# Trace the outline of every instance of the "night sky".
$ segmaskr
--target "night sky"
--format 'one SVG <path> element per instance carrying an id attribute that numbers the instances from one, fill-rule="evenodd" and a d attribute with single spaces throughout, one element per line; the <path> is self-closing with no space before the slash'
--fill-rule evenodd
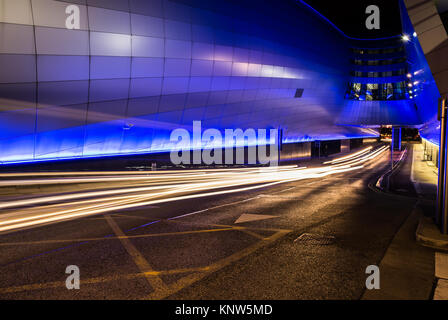
<path id="1" fill-rule="evenodd" d="M 376 38 L 393 36 L 401 33 L 401 21 L 398 0 L 344 0 L 340 1 L 318 0 L 306 0 L 304 1 L 320 12 L 335 24 L 349 36 L 359 38 Z M 364 24 L 368 16 L 365 12 L 368 5 L 377 5 L 380 9 L 380 30 L 368 30 Z"/>

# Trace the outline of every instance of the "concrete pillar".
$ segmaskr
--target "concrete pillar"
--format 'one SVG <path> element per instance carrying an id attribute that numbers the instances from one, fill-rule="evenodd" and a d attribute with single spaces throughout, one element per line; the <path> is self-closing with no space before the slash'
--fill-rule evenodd
<path id="1" fill-rule="evenodd" d="M 393 151 L 401 151 L 402 149 L 401 138 L 402 140 L 402 128 L 400 127 L 393 127 L 392 130 L 392 145 Z"/>

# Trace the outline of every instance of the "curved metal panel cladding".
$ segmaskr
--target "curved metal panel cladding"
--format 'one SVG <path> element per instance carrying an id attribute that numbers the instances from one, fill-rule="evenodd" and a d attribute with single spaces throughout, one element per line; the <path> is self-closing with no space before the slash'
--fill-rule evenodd
<path id="1" fill-rule="evenodd" d="M 439 90 L 433 76 L 420 43 L 419 36 L 421 36 L 416 34 L 405 5 L 403 1 L 400 0 L 400 7 L 402 15 L 403 32 L 409 36 L 411 40 L 406 43 L 406 48 L 411 67 L 409 71 L 413 85 L 412 89 L 415 93 L 414 102 L 417 107 L 419 116 L 422 120 L 423 125 L 420 129 L 420 133 L 422 137 L 427 139 L 436 144 L 439 144 L 440 136 L 440 123 L 437 118 L 438 108 L 438 100 L 440 96 Z"/>
<path id="2" fill-rule="evenodd" d="M 339 114 L 349 73 L 349 47 L 343 37 L 310 11 L 294 1 L 284 3 L 245 1 L 76 0 L 68 1 L 38 0 L 0 0 L 0 163 L 121 154 L 169 151 L 171 147 L 169 140 L 170 132 L 177 127 L 191 128 L 193 120 L 202 121 L 203 128 L 282 128 L 285 142 L 367 136 L 372 134 L 365 129 L 334 126 L 334 116 Z M 80 30 L 66 29 L 66 7 L 75 3 L 80 10 Z M 304 89 L 302 98 L 295 98 L 296 89 Z"/>
<path id="3" fill-rule="evenodd" d="M 394 125 L 401 126 L 418 125 L 422 123 L 417 114 L 416 109 L 408 100 L 374 101 L 362 101 L 346 100 L 345 107 L 340 116 L 339 121 L 345 125 L 352 125 L 375 126 L 382 124 Z"/>

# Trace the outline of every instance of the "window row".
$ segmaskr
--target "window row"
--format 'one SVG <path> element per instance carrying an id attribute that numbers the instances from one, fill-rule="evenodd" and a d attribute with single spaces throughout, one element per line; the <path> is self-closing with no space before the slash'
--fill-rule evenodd
<path id="1" fill-rule="evenodd" d="M 404 81 L 401 82 L 380 84 L 376 83 L 365 84 L 359 83 L 351 83 L 346 93 L 346 99 L 357 100 L 361 101 L 368 100 L 366 101 L 377 100 L 403 100 L 409 98 L 409 93 L 407 87 L 407 83 Z"/>
<path id="2" fill-rule="evenodd" d="M 353 71 L 352 70 L 351 75 L 357 77 L 371 77 L 375 78 L 380 77 L 388 77 L 404 75 L 407 73 L 406 70 L 407 69 L 401 69 L 393 71 L 375 72 L 371 72 Z"/>
<path id="3" fill-rule="evenodd" d="M 366 65 L 370 66 L 383 65 L 389 65 L 394 64 L 401 63 L 406 61 L 406 57 L 403 57 L 399 58 L 390 59 L 380 60 L 364 60 L 358 59 L 352 60 L 352 63 L 356 65 Z"/>
<path id="4" fill-rule="evenodd" d="M 402 52 L 404 51 L 404 46 L 400 46 L 400 47 L 389 48 L 377 49 L 368 49 L 352 48 L 352 52 L 356 54 L 386 54 Z"/>

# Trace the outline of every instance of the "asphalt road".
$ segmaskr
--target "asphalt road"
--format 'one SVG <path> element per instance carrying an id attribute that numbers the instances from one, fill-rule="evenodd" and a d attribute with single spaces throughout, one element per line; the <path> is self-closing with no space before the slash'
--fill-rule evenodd
<path id="1" fill-rule="evenodd" d="M 0 299 L 350 299 L 359 299 L 365 290 L 366 266 L 379 264 L 392 238 L 414 207 L 416 199 L 386 195 L 374 191 L 367 185 L 389 168 L 389 150 L 370 158 L 371 151 L 355 158 L 309 168 L 284 168 L 280 171 L 254 169 L 188 172 L 156 173 L 150 177 L 136 173 L 131 180 L 128 174 L 72 176 L 73 183 L 56 185 L 51 179 L 66 181 L 68 177 L 37 177 L 3 176 L 4 190 L 0 207 Z M 71 264 L 80 269 L 80 290 L 66 289 L 66 268 Z"/>

